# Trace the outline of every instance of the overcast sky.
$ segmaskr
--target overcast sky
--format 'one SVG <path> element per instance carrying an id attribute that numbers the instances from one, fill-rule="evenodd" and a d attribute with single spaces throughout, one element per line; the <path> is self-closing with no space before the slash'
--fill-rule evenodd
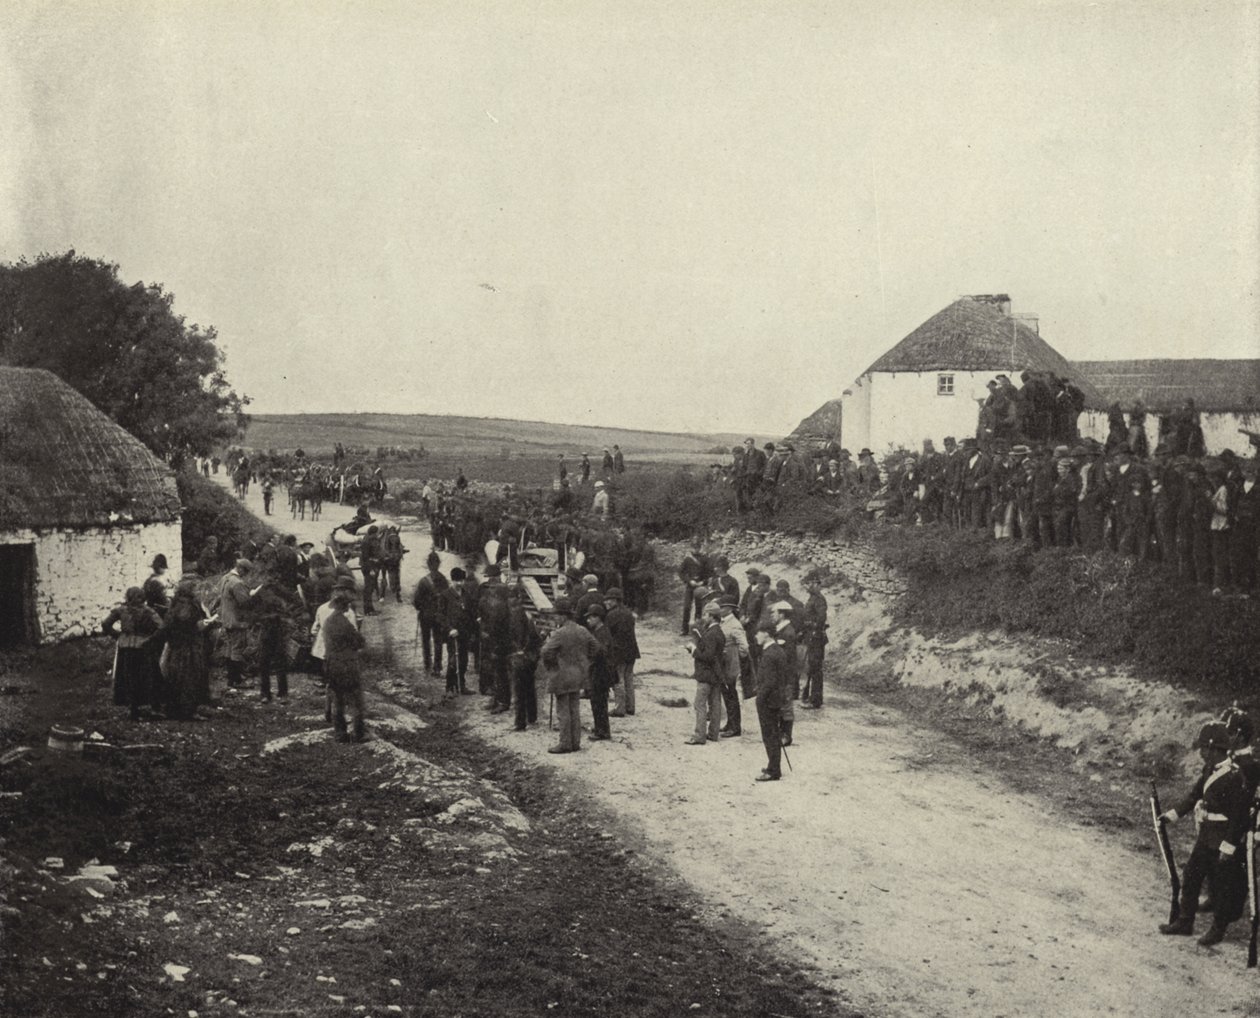
<path id="1" fill-rule="evenodd" d="M 232 379 L 261 412 L 360 410 L 478 414 L 678 430 L 744 430 L 776 436 L 843 389 L 883 351 L 961 293 L 1010 292 L 1016 311 L 1039 313 L 1043 335 L 1069 358 L 1164 356 L 1260 357 L 1259 6 L 1255 3 L 901 3 L 577 2 L 334 3 L 0 2 L 0 261 L 69 248 L 120 264 L 124 279 L 164 282 L 189 320 L 217 327 Z"/>

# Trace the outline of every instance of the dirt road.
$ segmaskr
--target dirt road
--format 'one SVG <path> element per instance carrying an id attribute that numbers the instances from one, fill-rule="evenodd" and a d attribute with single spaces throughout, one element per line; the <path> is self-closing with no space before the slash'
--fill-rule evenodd
<path id="1" fill-rule="evenodd" d="M 1245 968 L 1241 923 L 1218 949 L 1199 949 L 1193 939 L 1159 937 L 1154 927 L 1167 914 L 1158 859 L 1126 850 L 1113 838 L 1055 816 L 1043 802 L 1010 790 L 1000 774 L 986 773 L 943 737 L 831 686 L 823 712 L 798 712 L 791 770 L 779 784 L 752 782 L 765 760 L 752 711 L 745 716 L 744 737 L 698 747 L 683 745 L 692 725 L 691 709 L 665 708 L 658 699 L 693 695 L 689 664 L 671 616 L 642 620 L 638 715 L 613 721 L 613 739 L 568 756 L 550 756 L 545 726 L 518 735 L 504 718 L 486 715 L 478 697 L 463 701 L 469 724 L 487 740 L 554 768 L 624 817 L 649 857 L 676 870 L 718 908 L 763 925 L 781 940 L 784 950 L 857 1006 L 876 1014 L 954 1016 L 1260 1014 L 1260 983 Z M 365 632 L 404 646 L 410 643 L 415 618 L 406 606 L 390 606 Z M 404 580 L 411 585 L 422 571 L 428 539 L 420 526 L 408 528 Z M 329 510 L 323 523 L 297 532 L 323 535 L 343 517 Z"/>

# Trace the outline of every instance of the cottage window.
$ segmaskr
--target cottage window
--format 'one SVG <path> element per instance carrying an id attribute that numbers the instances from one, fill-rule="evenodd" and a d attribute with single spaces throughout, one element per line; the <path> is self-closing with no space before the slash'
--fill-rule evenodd
<path id="1" fill-rule="evenodd" d="M 938 374 L 937 394 L 941 396 L 952 396 L 954 393 L 954 374 Z"/>

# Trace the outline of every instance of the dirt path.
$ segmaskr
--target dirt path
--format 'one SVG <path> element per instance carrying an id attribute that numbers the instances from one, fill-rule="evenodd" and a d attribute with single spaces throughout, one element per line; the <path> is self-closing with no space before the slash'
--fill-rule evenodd
<path id="1" fill-rule="evenodd" d="M 1158 859 L 1121 848 L 1116 839 L 1054 816 L 1041 801 L 1012 791 L 998 774 L 986 773 L 944 737 L 832 687 L 823 712 L 798 712 L 792 770 L 780 784 L 752 782 L 765 760 L 752 711 L 745 716 L 744 737 L 696 748 L 682 744 L 692 726 L 691 710 L 663 707 L 657 699 L 693 695 L 689 664 L 670 616 L 642 620 L 639 707 L 636 717 L 613 720 L 613 740 L 559 758 L 545 753 L 552 740 L 544 727 L 517 735 L 503 718 L 486 715 L 477 697 L 460 704 L 481 737 L 555 769 L 615 810 L 640 833 L 648 856 L 673 868 L 710 900 L 780 936 L 787 955 L 819 970 L 814 974 L 860 1008 L 888 1015 L 1067 1016 L 1260 1013 L 1260 983 L 1244 967 L 1243 924 L 1217 949 L 1200 949 L 1193 940 L 1160 938 L 1153 929 L 1167 911 Z M 408 607 L 392 606 L 373 622 L 383 640 L 409 643 L 415 621 Z M 428 548 L 426 533 L 414 526 L 403 536 L 413 553 L 405 560 L 404 581 L 415 583 Z M 342 519 L 331 510 L 315 529 L 292 527 L 315 540 Z"/>

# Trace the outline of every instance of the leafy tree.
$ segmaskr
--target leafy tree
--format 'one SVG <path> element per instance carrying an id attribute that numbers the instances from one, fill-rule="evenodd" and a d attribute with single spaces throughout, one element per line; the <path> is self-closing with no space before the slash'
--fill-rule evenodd
<path id="1" fill-rule="evenodd" d="M 249 419 L 243 410 L 250 400 L 232 390 L 223 371 L 223 356 L 216 344 L 216 331 L 188 323 L 173 311 L 174 297 L 157 284 L 122 283 L 117 265 L 81 256 L 72 250 L 60 255 L 41 255 L 32 263 L 0 264 L 0 362 L 13 366 L 45 368 L 61 377 L 154 451 L 176 465 L 188 454 L 204 455 L 239 436 Z"/>

